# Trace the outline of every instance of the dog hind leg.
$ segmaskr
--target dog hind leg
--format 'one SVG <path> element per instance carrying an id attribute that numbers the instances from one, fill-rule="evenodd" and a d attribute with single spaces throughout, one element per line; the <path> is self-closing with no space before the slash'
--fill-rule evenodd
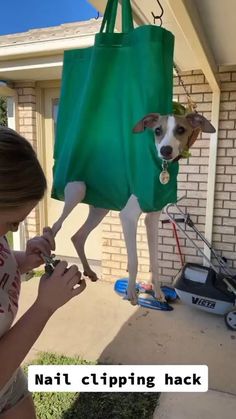
<path id="1" fill-rule="evenodd" d="M 137 242 L 136 237 L 138 220 L 142 212 L 137 199 L 134 195 L 131 195 L 126 205 L 120 213 L 120 217 L 122 225 L 125 240 L 127 251 L 128 259 L 128 263 L 129 281 L 127 291 L 127 296 L 130 301 L 133 305 L 137 304 L 137 299 L 136 286 L 135 288 L 138 267 L 137 248 Z"/>
<path id="2" fill-rule="evenodd" d="M 155 296 L 158 299 L 162 301 L 165 300 L 164 294 L 162 292 L 160 287 L 159 276 L 158 253 L 158 224 L 161 213 L 160 211 L 158 212 L 153 212 L 147 213 L 145 219 L 145 223 L 147 234 L 148 243 L 150 260 L 150 266 L 151 278 L 154 290 Z"/>
<path id="3" fill-rule="evenodd" d="M 72 211 L 77 204 L 81 202 L 84 198 L 86 193 L 86 186 L 84 182 L 74 181 L 76 182 L 69 182 L 66 186 L 64 192 L 65 202 L 62 214 L 58 220 L 53 224 L 52 229 L 54 237 L 55 237 L 58 232 L 61 228 L 63 223 L 68 216 Z"/>
<path id="4" fill-rule="evenodd" d="M 89 206 L 89 213 L 87 218 L 85 222 L 79 230 L 75 234 L 71 239 L 74 246 L 83 266 L 84 275 L 89 277 L 93 281 L 97 281 L 98 278 L 95 272 L 91 270 L 86 257 L 84 249 L 87 238 L 90 233 L 93 229 L 97 227 L 102 220 L 109 211 L 110 210 L 100 208 L 96 208 L 92 206 Z"/>

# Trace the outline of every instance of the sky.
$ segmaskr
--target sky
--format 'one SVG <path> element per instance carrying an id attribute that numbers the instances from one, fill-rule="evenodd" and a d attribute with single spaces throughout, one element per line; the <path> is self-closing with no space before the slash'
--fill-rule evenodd
<path id="1" fill-rule="evenodd" d="M 84 20 L 97 17 L 97 12 L 88 1 L 84 0 L 2 0 L 0 7 L 0 35 L 22 32 L 32 29 L 59 25 L 65 23 Z"/>

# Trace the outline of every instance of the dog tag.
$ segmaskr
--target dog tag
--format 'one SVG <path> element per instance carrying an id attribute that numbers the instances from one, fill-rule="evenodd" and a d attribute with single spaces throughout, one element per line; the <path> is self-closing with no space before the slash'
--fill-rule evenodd
<path id="1" fill-rule="evenodd" d="M 160 182 L 160 183 L 164 185 L 168 183 L 170 179 L 170 175 L 168 171 L 167 170 L 163 170 L 160 174 L 159 178 Z"/>
<path id="2" fill-rule="evenodd" d="M 159 177 L 160 183 L 164 185 L 168 183 L 170 179 L 170 175 L 167 169 L 168 169 L 168 163 L 165 161 L 163 161 L 162 166 L 162 172 L 161 172 Z"/>

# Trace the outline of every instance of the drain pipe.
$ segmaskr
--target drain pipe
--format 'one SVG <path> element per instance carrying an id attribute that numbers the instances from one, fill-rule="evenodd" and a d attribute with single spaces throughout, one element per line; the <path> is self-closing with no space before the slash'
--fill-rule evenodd
<path id="1" fill-rule="evenodd" d="M 219 115 L 220 111 L 220 88 L 213 90 L 212 101 L 211 123 L 215 127 L 216 131 L 215 133 L 211 134 L 210 138 L 209 161 L 208 173 L 207 192 L 206 214 L 205 227 L 205 236 L 209 243 L 212 243 L 213 227 L 213 223 L 215 195 L 216 171 L 217 154 L 218 144 Z M 210 249 L 204 244 L 204 253 L 210 260 Z M 204 262 L 205 266 L 208 262 Z"/>

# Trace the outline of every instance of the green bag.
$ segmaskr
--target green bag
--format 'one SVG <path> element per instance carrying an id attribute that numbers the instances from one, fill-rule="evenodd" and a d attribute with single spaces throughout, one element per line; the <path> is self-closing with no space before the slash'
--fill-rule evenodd
<path id="1" fill-rule="evenodd" d="M 115 210 L 122 210 L 132 193 L 137 196 L 141 209 L 145 212 L 160 210 L 169 202 L 176 202 L 178 163 L 170 163 L 168 170 L 170 174 L 170 182 L 166 185 L 162 185 L 159 180 L 159 175 L 162 170 L 162 162 L 157 155 L 153 134 L 149 129 L 141 134 L 133 134 L 132 130 L 135 124 L 147 114 L 155 112 L 163 114 L 172 113 L 173 61 L 174 36 L 168 31 L 155 25 L 145 25 L 134 29 L 130 1 L 122 0 L 122 33 L 114 33 L 114 29 L 117 10 L 118 0 L 108 0 L 100 32 L 95 37 L 95 45 L 89 48 L 65 51 L 61 93 L 58 116 L 54 156 L 54 177 L 52 197 L 64 201 L 64 188 L 68 182 L 81 180 L 86 183 L 87 191 L 83 202 L 99 207 Z"/>

